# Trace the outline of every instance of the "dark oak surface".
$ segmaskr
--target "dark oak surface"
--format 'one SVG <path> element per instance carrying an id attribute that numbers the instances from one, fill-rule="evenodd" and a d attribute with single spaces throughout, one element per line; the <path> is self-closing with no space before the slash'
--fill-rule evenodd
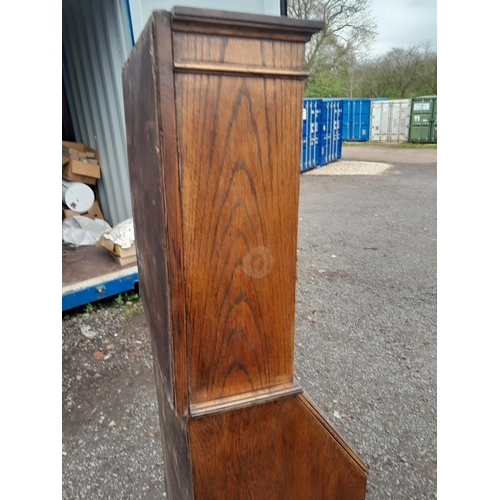
<path id="1" fill-rule="evenodd" d="M 195 33 L 211 33 L 217 35 L 243 36 L 253 38 L 259 38 L 305 42 L 309 41 L 310 37 L 322 29 L 324 25 L 322 21 L 290 19 L 292 18 L 233 12 L 177 6 L 172 9 L 172 23 L 174 31 L 185 31 Z"/>
<path id="2" fill-rule="evenodd" d="M 175 115 L 174 86 L 172 43 L 172 34 L 170 24 L 170 16 L 166 11 L 155 12 L 155 36 L 157 60 L 157 84 L 159 112 L 161 122 L 160 133 L 162 166 L 162 173 L 165 190 L 167 244 L 166 249 L 168 253 L 169 265 L 169 279 L 171 290 L 172 323 L 171 338 L 174 354 L 174 375 L 175 407 L 179 414 L 187 415 L 188 409 L 188 383 L 186 317 L 183 251 L 182 219 L 181 210 L 180 174 L 179 159 L 177 155 L 178 147 L 176 140 L 177 135 Z"/>
<path id="3" fill-rule="evenodd" d="M 174 7 L 173 14 L 156 10 L 125 65 L 123 78 L 129 164 L 141 291 L 152 340 L 164 456 L 167 496 L 173 500 L 228 499 L 363 500 L 367 469 L 304 395 L 293 379 L 294 314 L 299 178 L 304 67 L 304 44 L 322 23 Z"/>
<path id="4" fill-rule="evenodd" d="M 328 500 L 361 500 L 365 499 L 366 471 L 330 430 L 312 413 L 304 396 L 296 396 L 269 403 L 189 421 L 189 440 L 193 463 L 193 481 L 195 498 L 206 500 Z"/>
<path id="5" fill-rule="evenodd" d="M 180 160 L 182 165 L 181 193 L 191 193 L 182 200 L 188 335 L 190 394 L 194 403 L 290 382 L 293 376 L 293 337 L 299 171 L 291 166 L 300 163 L 300 136 L 302 81 L 249 79 L 235 77 L 181 74 L 176 76 L 177 112 Z"/>
<path id="6" fill-rule="evenodd" d="M 158 72 L 154 39 L 154 31 L 158 24 L 151 19 L 136 44 L 124 69 L 123 80 L 129 166 L 140 284 L 145 314 L 151 334 L 162 438 L 166 488 L 169 499 L 189 500 L 193 498 L 187 434 L 187 419 L 178 416 L 175 406 L 175 395 L 178 391 L 179 378 L 175 379 L 173 373 L 178 366 L 174 341 L 179 335 L 178 325 L 173 317 L 179 298 L 171 295 L 177 291 L 171 285 L 173 272 L 170 258 L 167 229 L 165 165 L 161 142 L 159 105 L 158 98 Z"/>

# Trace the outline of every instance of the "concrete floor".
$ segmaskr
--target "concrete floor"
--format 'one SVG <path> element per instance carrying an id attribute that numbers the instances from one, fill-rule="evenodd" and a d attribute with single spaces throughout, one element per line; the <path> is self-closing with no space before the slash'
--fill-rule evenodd
<path id="1" fill-rule="evenodd" d="M 436 150 L 351 146 L 343 148 L 343 161 L 387 162 L 392 166 L 380 175 L 341 175 L 323 176 L 301 175 L 295 348 L 295 376 L 332 424 L 369 467 L 367 500 L 435 498 L 436 490 Z M 118 305 L 111 300 L 108 306 L 86 313 L 72 313 L 63 322 L 63 499 L 164 499 L 163 466 L 149 336 L 140 304 Z"/>

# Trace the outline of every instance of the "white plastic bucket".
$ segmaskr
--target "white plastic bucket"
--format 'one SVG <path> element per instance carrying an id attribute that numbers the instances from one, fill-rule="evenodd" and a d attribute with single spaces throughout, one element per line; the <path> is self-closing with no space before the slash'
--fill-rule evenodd
<path id="1" fill-rule="evenodd" d="M 87 211 L 92 205 L 95 199 L 94 194 L 91 188 L 85 184 L 78 182 L 73 182 L 62 180 L 62 200 L 65 205 L 72 210 L 79 213 Z"/>

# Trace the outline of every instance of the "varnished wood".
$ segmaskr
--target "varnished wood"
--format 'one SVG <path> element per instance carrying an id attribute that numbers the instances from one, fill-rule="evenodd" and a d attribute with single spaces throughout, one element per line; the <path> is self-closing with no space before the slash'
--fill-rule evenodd
<path id="1" fill-rule="evenodd" d="M 125 115 L 127 126 L 127 135 L 128 157 L 130 165 L 140 165 L 140 168 L 129 168 L 137 253 L 137 262 L 140 278 L 141 293 L 148 299 L 144 301 L 145 313 L 151 333 L 154 358 L 162 383 L 161 391 L 168 401 L 173 401 L 172 353 L 171 340 L 171 295 L 169 287 L 167 256 L 165 249 L 167 245 L 166 235 L 165 196 L 159 147 L 159 124 L 157 110 L 156 63 L 153 56 L 153 25 L 151 21 L 144 30 L 136 45 L 125 69 L 124 78 L 124 87 Z M 141 95 L 140 100 L 135 97 Z"/>
<path id="2" fill-rule="evenodd" d="M 160 133 L 161 174 L 165 192 L 163 201 L 166 212 L 167 249 L 169 261 L 169 283 L 171 291 L 172 310 L 171 319 L 171 339 L 174 356 L 174 383 L 175 405 L 176 410 L 179 414 L 186 415 L 188 411 L 188 375 L 185 288 L 183 273 L 184 264 L 183 257 L 183 246 L 179 159 L 176 138 L 177 134 L 175 113 L 172 34 L 170 24 L 170 13 L 163 11 L 154 13 L 155 47 L 157 71 L 158 111 L 161 122 Z"/>
<path id="3" fill-rule="evenodd" d="M 250 391 L 246 393 L 214 400 L 204 403 L 192 403 L 190 406 L 190 415 L 194 417 L 199 417 L 231 410 L 238 409 L 269 401 L 273 401 L 281 398 L 299 394 L 304 391 L 296 381 L 279 386 L 275 386 L 270 389 L 265 389 Z"/>
<path id="4" fill-rule="evenodd" d="M 174 31 L 183 31 L 193 33 L 204 33 L 216 35 L 225 35 L 274 40 L 285 40 L 289 42 L 308 42 L 311 36 L 321 30 L 324 22 L 309 20 L 300 20 L 281 17 L 203 9 L 176 6 L 172 10 L 172 24 Z"/>
<path id="5" fill-rule="evenodd" d="M 179 156 L 182 166 L 181 192 L 191 194 L 182 199 L 187 314 L 190 397 L 192 402 L 201 402 L 291 382 L 293 378 L 293 342 L 299 171 L 289 167 L 299 162 L 302 83 L 298 81 L 253 79 L 219 76 L 181 74 L 175 76 L 176 88 Z"/>
<path id="6" fill-rule="evenodd" d="M 164 458 L 165 482 L 169 499 L 189 500 L 193 498 L 190 460 L 187 439 L 187 419 L 179 417 L 175 409 L 175 394 L 174 381 L 179 384 L 179 378 L 172 375 L 177 366 L 173 341 L 180 335 L 174 331 L 175 323 L 172 318 L 177 298 L 172 296 L 171 282 L 173 273 L 170 259 L 167 230 L 166 197 L 166 186 L 160 127 L 161 116 L 158 98 L 158 70 L 154 40 L 154 30 L 158 25 L 151 19 L 136 44 L 124 69 L 123 80 L 128 153 L 137 254 L 141 293 L 149 329 L 151 333 L 155 376 L 159 408 Z"/>
<path id="7" fill-rule="evenodd" d="M 228 76 L 240 76 L 243 74 L 248 77 L 253 76 L 265 77 L 298 78 L 305 79 L 309 74 L 307 71 L 302 71 L 283 69 L 270 69 L 263 67 L 245 66 L 234 64 L 226 64 L 214 63 L 210 64 L 206 63 L 189 62 L 187 63 L 175 63 L 174 66 L 176 72 L 206 73 L 212 74 L 223 73 Z"/>
<path id="8" fill-rule="evenodd" d="M 294 315 L 299 179 L 304 68 L 304 44 L 322 23 L 176 7 L 173 12 L 155 11 L 123 70 L 129 164 L 141 291 L 152 339 L 168 497 L 174 499 L 363 500 L 367 469 L 307 398 L 293 378 Z"/>
<path id="9" fill-rule="evenodd" d="M 175 59 L 174 64 L 175 70 L 179 72 L 183 71 L 221 73 L 252 76 L 305 78 L 309 74 L 303 69 L 304 51 L 304 44 L 273 40 L 249 39 L 238 37 L 220 36 L 216 37 L 204 34 L 199 34 L 176 32 L 173 39 Z"/>
<path id="10" fill-rule="evenodd" d="M 296 396 L 269 403 L 189 421 L 189 441 L 193 463 L 193 482 L 195 498 L 205 500 L 286 500 L 324 500 L 328 499 L 361 500 L 365 499 L 366 471 L 330 430 L 310 410 L 303 396 Z"/>

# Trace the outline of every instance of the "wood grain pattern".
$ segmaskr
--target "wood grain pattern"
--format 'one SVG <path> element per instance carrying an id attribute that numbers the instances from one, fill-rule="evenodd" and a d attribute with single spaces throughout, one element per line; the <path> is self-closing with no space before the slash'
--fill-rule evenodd
<path id="1" fill-rule="evenodd" d="M 190 406 L 190 415 L 195 418 L 221 412 L 243 408 L 268 401 L 273 401 L 285 397 L 301 394 L 304 391 L 296 381 L 269 388 L 250 391 L 250 392 L 208 401 L 201 403 L 192 403 Z"/>
<path id="2" fill-rule="evenodd" d="M 160 150 L 162 162 L 162 175 L 161 184 L 165 187 L 163 203 L 166 213 L 166 231 L 167 235 L 166 248 L 168 259 L 168 274 L 171 293 L 171 337 L 174 368 L 173 366 L 175 406 L 177 412 L 182 415 L 187 415 L 188 409 L 188 379 L 185 289 L 183 274 L 183 253 L 181 199 L 179 173 L 179 163 L 176 138 L 177 134 L 175 118 L 175 96 L 173 71 L 172 34 L 170 24 L 170 13 L 163 11 L 157 11 L 154 15 L 155 37 L 155 52 L 157 56 L 157 84 L 159 117 L 161 121 L 160 136 Z"/>
<path id="3" fill-rule="evenodd" d="M 164 169 L 160 147 L 160 131 L 157 94 L 157 71 L 153 35 L 154 23 L 151 19 L 138 41 L 123 71 L 123 81 L 130 180 L 141 292 L 145 313 L 152 339 L 155 381 L 157 390 L 165 468 L 165 479 L 168 498 L 183 500 L 193 499 L 191 469 L 187 437 L 187 420 L 179 417 L 174 409 L 175 401 L 172 370 L 175 366 L 172 345 L 172 291 L 170 287 L 167 245 Z"/>
<path id="4" fill-rule="evenodd" d="M 283 69 L 271 69 L 263 67 L 252 66 L 248 66 L 233 64 L 209 63 L 188 62 L 186 63 L 175 63 L 174 67 L 177 72 L 207 73 L 212 74 L 222 73 L 233 76 L 240 76 L 243 74 L 247 77 L 257 76 L 262 77 L 272 78 L 277 76 L 281 78 L 298 78 L 305 79 L 309 74 L 308 72 L 295 70 Z"/>
<path id="5" fill-rule="evenodd" d="M 171 341 L 171 307 L 167 265 L 165 225 L 166 221 L 164 208 L 165 198 L 161 159 L 159 152 L 159 125 L 157 112 L 156 85 L 156 64 L 153 55 L 153 25 L 151 21 L 142 33 L 123 72 L 123 81 L 125 112 L 131 193 L 137 252 L 137 261 L 141 292 L 148 299 L 143 301 L 146 317 L 151 334 L 154 359 L 161 381 L 161 391 L 169 402 L 173 402 L 172 352 Z"/>
<path id="6" fill-rule="evenodd" d="M 301 125 L 304 67 L 302 43 L 319 29 L 320 23 L 176 7 L 173 13 L 155 12 L 125 65 L 123 76 L 128 151 L 141 292 L 152 339 L 168 498 L 179 500 L 364 500 L 367 471 L 364 465 L 301 392 L 301 388 L 293 380 L 293 346 Z"/>
<path id="7" fill-rule="evenodd" d="M 360 466 L 349 450 L 337 438 L 337 434 L 310 410 L 304 396 L 296 396 L 231 412 L 214 415 L 189 421 L 189 441 L 193 462 L 193 479 L 194 495 L 197 500 L 332 500 L 361 500 L 365 499 L 366 469 Z"/>
<path id="8" fill-rule="evenodd" d="M 303 85 L 301 81 L 186 74 L 177 74 L 175 78 L 179 153 L 181 176 L 182 205 L 186 287 L 190 397 L 193 403 L 201 402 L 291 382 L 293 377 L 293 345 L 299 176 L 301 108 Z"/>
<path id="9" fill-rule="evenodd" d="M 304 44 L 285 41 L 274 41 L 262 39 L 247 39 L 239 37 L 220 36 L 216 37 L 202 34 L 184 33 L 175 33 L 173 37 L 175 64 L 193 62 L 204 63 L 216 63 L 262 67 L 271 70 L 285 69 L 294 70 L 304 70 Z"/>
<path id="10" fill-rule="evenodd" d="M 172 24 L 174 31 L 182 31 L 194 33 L 206 33 L 216 35 L 225 35 L 274 40 L 285 40 L 305 43 L 316 33 L 322 29 L 325 24 L 321 21 L 292 19 L 292 18 L 223 11 L 185 7 L 173 7 L 172 12 Z"/>

